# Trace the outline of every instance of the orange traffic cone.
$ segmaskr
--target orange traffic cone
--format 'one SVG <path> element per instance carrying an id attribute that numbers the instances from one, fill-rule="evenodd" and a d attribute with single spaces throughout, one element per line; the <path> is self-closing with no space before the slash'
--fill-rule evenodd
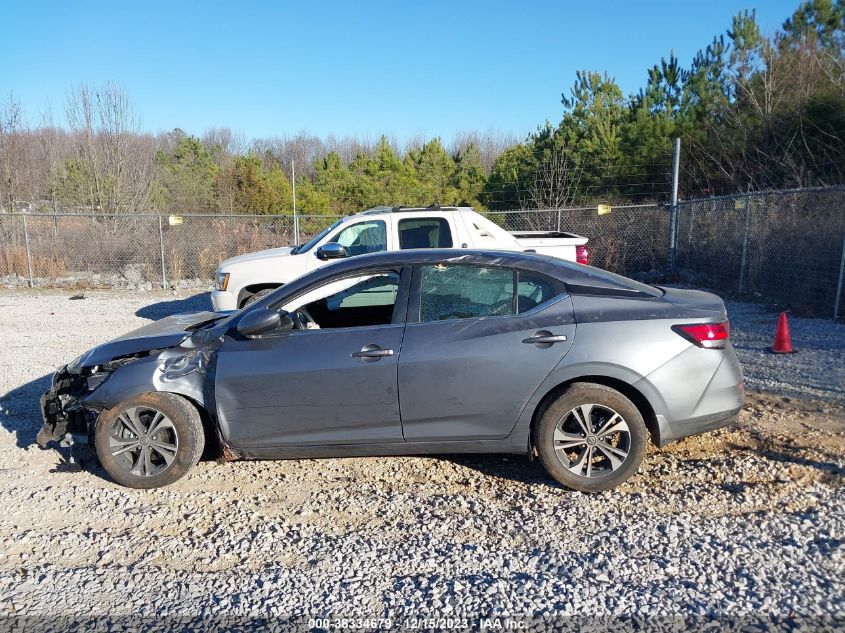
<path id="1" fill-rule="evenodd" d="M 794 351 L 792 347 L 791 338 L 786 312 L 782 312 L 779 316 L 777 326 L 774 342 L 770 352 L 777 353 L 793 353 Z"/>

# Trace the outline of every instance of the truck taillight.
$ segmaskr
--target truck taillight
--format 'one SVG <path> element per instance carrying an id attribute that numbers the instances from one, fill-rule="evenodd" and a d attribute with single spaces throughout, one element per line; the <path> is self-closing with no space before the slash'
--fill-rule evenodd
<path id="1" fill-rule="evenodd" d="M 672 326 L 672 330 L 699 347 L 710 349 L 720 349 L 725 347 L 729 337 L 730 326 L 728 320 L 720 323 L 700 324 L 678 325 Z"/>
<path id="2" fill-rule="evenodd" d="M 576 246 L 576 263 L 588 265 L 590 255 L 588 247 L 585 245 Z"/>

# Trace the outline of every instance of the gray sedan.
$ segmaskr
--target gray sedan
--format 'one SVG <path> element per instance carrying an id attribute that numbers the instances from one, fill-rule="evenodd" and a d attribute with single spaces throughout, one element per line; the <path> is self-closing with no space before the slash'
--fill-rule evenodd
<path id="1" fill-rule="evenodd" d="M 174 482 L 195 466 L 207 444 L 223 459 L 463 453 L 519 453 L 538 457 L 553 478 L 569 488 L 590 492 L 613 488 L 636 473 L 649 441 L 659 445 L 735 421 L 744 399 L 742 374 L 731 344 L 723 300 L 704 292 L 650 286 L 591 267 L 526 253 L 425 250 L 375 254 L 340 260 L 290 283 L 241 311 L 170 316 L 97 347 L 58 370 L 41 404 L 45 421 L 39 444 L 63 438 L 92 443 L 105 470 L 117 481 L 130 487 L 151 488 Z"/>

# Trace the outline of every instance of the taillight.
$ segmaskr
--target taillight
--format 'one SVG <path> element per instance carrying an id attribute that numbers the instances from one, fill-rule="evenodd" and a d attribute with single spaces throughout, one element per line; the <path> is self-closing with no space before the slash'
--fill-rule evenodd
<path id="1" fill-rule="evenodd" d="M 730 329 L 728 320 L 720 323 L 678 325 L 672 326 L 672 330 L 699 347 L 711 349 L 715 349 L 724 348 L 729 338 L 729 333 Z"/>
<path id="2" fill-rule="evenodd" d="M 585 245 L 576 246 L 576 263 L 588 265 L 590 255 L 588 247 Z"/>

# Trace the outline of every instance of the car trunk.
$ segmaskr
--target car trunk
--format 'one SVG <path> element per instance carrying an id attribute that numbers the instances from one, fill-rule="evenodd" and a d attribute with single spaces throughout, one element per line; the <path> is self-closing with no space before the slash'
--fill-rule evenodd
<path id="1" fill-rule="evenodd" d="M 711 317 L 717 320 L 723 320 L 727 318 L 726 308 L 722 299 L 712 293 L 696 290 L 683 289 L 667 287 L 659 287 L 665 292 L 664 299 L 672 304 L 690 311 L 690 316 L 696 318 L 704 318 Z"/>

